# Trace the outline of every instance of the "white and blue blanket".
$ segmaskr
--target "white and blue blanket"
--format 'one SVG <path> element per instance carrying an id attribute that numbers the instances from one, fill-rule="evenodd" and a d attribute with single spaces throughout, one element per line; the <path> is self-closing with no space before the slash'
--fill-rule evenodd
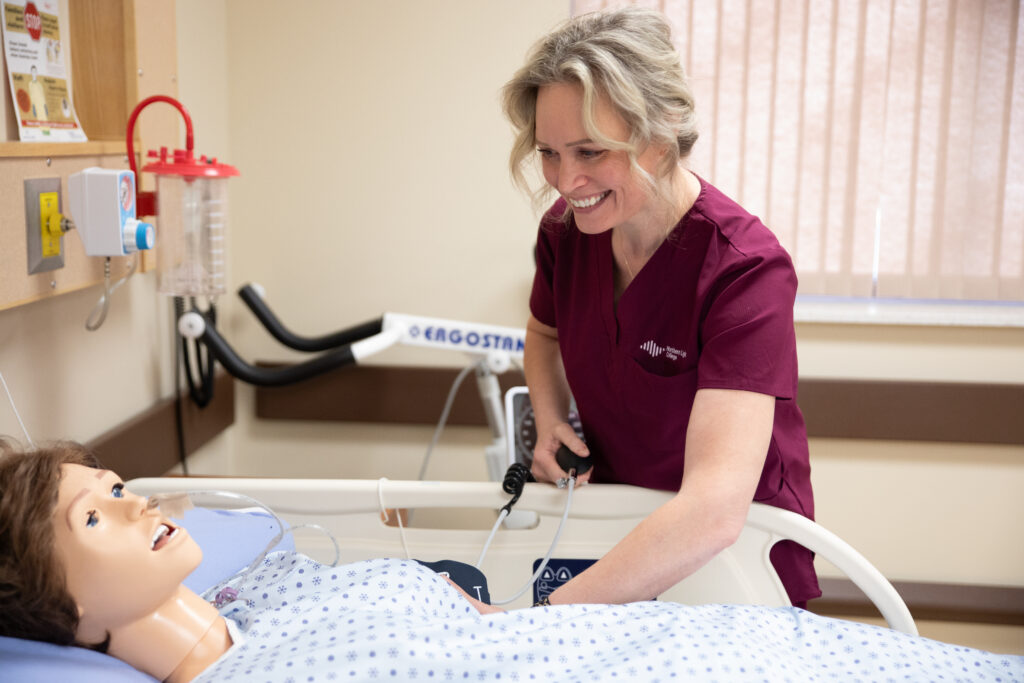
<path id="1" fill-rule="evenodd" d="M 381 559 L 330 568 L 289 551 L 268 555 L 261 569 L 231 584 L 239 596 L 220 611 L 237 625 L 237 643 L 196 681 L 266 681 L 283 682 L 358 681 L 666 681 L 671 680 L 738 681 L 1024 681 L 1024 657 L 987 653 L 858 623 L 820 617 L 800 609 L 718 605 L 686 606 L 661 601 L 626 605 L 581 605 L 524 609 L 482 617 L 444 579 L 415 562 Z"/>

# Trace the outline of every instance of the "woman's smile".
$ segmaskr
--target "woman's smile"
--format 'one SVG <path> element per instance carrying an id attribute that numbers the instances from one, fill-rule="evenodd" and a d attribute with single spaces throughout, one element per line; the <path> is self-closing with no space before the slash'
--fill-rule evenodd
<path id="1" fill-rule="evenodd" d="M 566 197 L 566 199 L 575 210 L 583 210 L 592 209 L 610 195 L 612 191 L 609 190 L 587 197 L 578 198 Z"/>

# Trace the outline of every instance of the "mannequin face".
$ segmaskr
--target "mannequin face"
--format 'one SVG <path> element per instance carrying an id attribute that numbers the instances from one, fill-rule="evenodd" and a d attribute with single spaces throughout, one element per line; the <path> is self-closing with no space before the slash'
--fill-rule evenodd
<path id="1" fill-rule="evenodd" d="M 68 591 L 78 605 L 81 616 L 78 638 L 86 643 L 101 642 L 108 631 L 151 613 L 172 597 L 184 578 L 197 567 L 202 557 L 199 547 L 186 531 L 163 518 L 157 508 L 149 509 L 145 498 L 126 492 L 118 475 L 108 470 L 99 470 L 75 464 L 64 464 L 53 521 L 57 555 L 65 571 Z"/>
<path id="2" fill-rule="evenodd" d="M 632 171 L 627 152 L 622 150 L 609 150 L 590 138 L 583 123 L 583 91 L 581 85 L 558 83 L 540 87 L 537 98 L 535 137 L 545 180 L 569 201 L 579 231 L 589 234 L 596 234 L 615 227 L 644 226 L 653 220 L 655 205 L 650 194 Z M 610 139 L 623 142 L 629 139 L 629 127 L 603 96 L 597 100 L 594 119 L 598 129 Z M 663 153 L 660 148 L 651 145 L 638 156 L 637 163 L 647 172 L 653 174 Z"/>

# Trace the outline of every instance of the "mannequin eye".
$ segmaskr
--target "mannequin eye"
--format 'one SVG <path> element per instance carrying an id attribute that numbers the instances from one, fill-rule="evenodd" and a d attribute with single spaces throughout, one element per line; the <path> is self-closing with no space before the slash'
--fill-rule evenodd
<path id="1" fill-rule="evenodd" d="M 89 510 L 87 517 L 87 527 L 93 527 L 97 525 L 99 520 L 98 516 L 95 510 Z"/>
<path id="2" fill-rule="evenodd" d="M 111 493 L 113 497 L 118 498 L 124 498 L 124 483 L 116 483 L 112 488 Z"/>

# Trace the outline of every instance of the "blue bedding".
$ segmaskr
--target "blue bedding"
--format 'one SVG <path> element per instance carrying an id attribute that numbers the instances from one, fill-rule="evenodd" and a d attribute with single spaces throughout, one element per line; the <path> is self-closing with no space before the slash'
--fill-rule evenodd
<path id="1" fill-rule="evenodd" d="M 220 610 L 236 626 L 237 644 L 198 680 L 205 681 L 461 680 L 535 680 L 568 681 L 633 680 L 806 681 L 819 680 L 1024 682 L 1024 659 L 950 645 L 858 623 L 824 618 L 796 608 L 709 605 L 696 607 L 654 602 L 622 606 L 597 605 L 526 609 L 484 617 L 468 606 L 449 584 L 419 563 L 381 559 L 329 569 L 297 554 L 286 544 L 266 558 L 260 570 L 232 584 L 241 594 Z M 239 571 L 261 552 L 277 530 L 270 516 L 257 513 L 228 513 L 197 509 L 187 512 L 183 524 L 204 550 L 204 562 L 185 582 L 199 594 Z M 156 680 L 111 657 L 83 649 L 0 637 L 0 681 L 37 682 L 136 683 Z"/>
<path id="2" fill-rule="evenodd" d="M 239 592 L 237 600 L 220 610 L 239 627 L 235 646 L 196 681 L 210 682 L 248 681 L 415 680 L 666 681 L 673 679 L 708 681 L 1024 681 L 1024 657 L 997 655 L 858 623 L 820 617 L 802 609 L 728 605 L 685 606 L 664 601 L 624 605 L 581 605 L 523 609 L 496 615 L 481 616 L 444 580 L 416 562 L 390 559 L 370 560 L 331 569 L 291 551 L 268 556 L 260 570 L 233 585 Z"/>

